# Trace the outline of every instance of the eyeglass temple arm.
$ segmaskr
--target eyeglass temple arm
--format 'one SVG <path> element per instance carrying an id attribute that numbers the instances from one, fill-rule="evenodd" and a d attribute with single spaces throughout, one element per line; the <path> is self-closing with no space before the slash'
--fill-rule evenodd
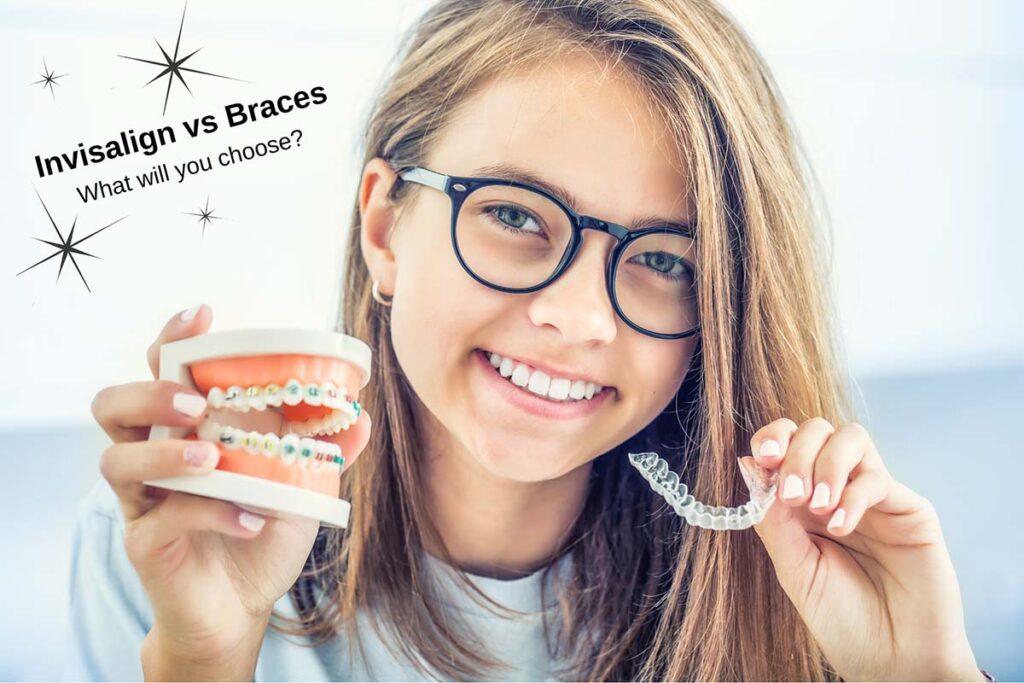
<path id="1" fill-rule="evenodd" d="M 416 182 L 422 184 L 432 187 L 445 192 L 448 180 L 448 176 L 443 174 L 438 173 L 422 167 L 415 167 L 399 173 L 399 177 L 406 181 Z"/>

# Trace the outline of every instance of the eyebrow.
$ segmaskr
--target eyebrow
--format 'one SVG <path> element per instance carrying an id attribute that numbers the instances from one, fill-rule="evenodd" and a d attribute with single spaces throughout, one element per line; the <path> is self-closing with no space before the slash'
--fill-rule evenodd
<path id="1" fill-rule="evenodd" d="M 535 185 L 560 198 L 577 213 L 582 213 L 578 199 L 564 187 L 543 177 L 532 171 L 516 165 L 504 162 L 499 162 L 478 167 L 472 171 L 470 175 L 479 175 Z M 648 215 L 635 218 L 631 223 L 625 226 L 631 230 L 654 226 L 661 227 L 672 227 L 694 235 L 696 227 L 693 221 L 676 221 L 653 215 Z"/>

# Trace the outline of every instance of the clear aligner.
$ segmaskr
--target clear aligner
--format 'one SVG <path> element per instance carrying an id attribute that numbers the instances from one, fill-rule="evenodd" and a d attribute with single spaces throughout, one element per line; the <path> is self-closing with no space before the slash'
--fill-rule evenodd
<path id="1" fill-rule="evenodd" d="M 350 399 L 347 390 L 338 388 L 331 380 L 321 383 L 303 383 L 296 379 L 290 379 L 282 386 L 275 384 L 247 386 L 232 385 L 225 389 L 213 387 L 208 391 L 207 401 L 211 408 L 232 410 L 236 412 L 261 411 L 269 407 L 295 406 L 301 403 L 329 408 L 333 411 L 327 415 L 302 422 L 290 422 L 287 427 L 301 436 L 316 435 L 330 435 L 349 428 L 361 414 L 361 407 L 357 400 Z"/>
<path id="2" fill-rule="evenodd" d="M 278 457 L 286 464 L 297 464 L 303 467 L 329 467 L 339 474 L 344 464 L 341 448 L 337 444 L 315 440 L 292 433 L 279 438 L 275 433 L 261 433 L 218 424 L 210 420 L 205 420 L 198 428 L 197 435 L 200 439 L 218 444 L 225 448 L 244 450 L 251 454 L 261 454 L 269 458 Z"/>
<path id="3" fill-rule="evenodd" d="M 628 453 L 630 463 L 639 470 L 654 491 L 664 498 L 678 515 L 684 518 L 689 524 L 703 528 L 718 530 L 739 530 L 748 528 L 761 522 L 774 501 L 777 488 L 778 471 L 766 475 L 762 469 L 748 484 L 752 499 L 740 507 L 706 506 L 697 500 L 688 492 L 688 488 L 670 468 L 668 463 L 654 452 Z"/>

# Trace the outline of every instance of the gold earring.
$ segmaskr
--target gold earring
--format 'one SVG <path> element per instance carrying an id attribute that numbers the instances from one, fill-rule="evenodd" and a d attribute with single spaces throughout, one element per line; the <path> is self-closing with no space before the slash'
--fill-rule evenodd
<path id="1" fill-rule="evenodd" d="M 393 296 L 389 297 L 386 299 L 382 296 L 379 290 L 379 282 L 375 280 L 372 286 L 372 295 L 374 300 L 381 304 L 385 306 L 391 306 Z"/>

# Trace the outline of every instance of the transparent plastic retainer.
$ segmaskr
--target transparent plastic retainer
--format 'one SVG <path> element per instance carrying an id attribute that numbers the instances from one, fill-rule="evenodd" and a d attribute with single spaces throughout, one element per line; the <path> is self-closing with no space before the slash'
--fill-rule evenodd
<path id="1" fill-rule="evenodd" d="M 778 470 L 769 471 L 759 467 L 753 460 L 737 460 L 742 475 L 751 495 L 749 502 L 738 507 L 706 506 L 689 493 L 687 485 L 681 482 L 678 475 L 669 468 L 669 464 L 654 452 L 628 453 L 630 463 L 639 470 L 654 491 L 664 498 L 677 514 L 685 519 L 689 524 L 703 528 L 717 530 L 743 530 L 761 522 L 775 500 L 778 480 Z"/>

